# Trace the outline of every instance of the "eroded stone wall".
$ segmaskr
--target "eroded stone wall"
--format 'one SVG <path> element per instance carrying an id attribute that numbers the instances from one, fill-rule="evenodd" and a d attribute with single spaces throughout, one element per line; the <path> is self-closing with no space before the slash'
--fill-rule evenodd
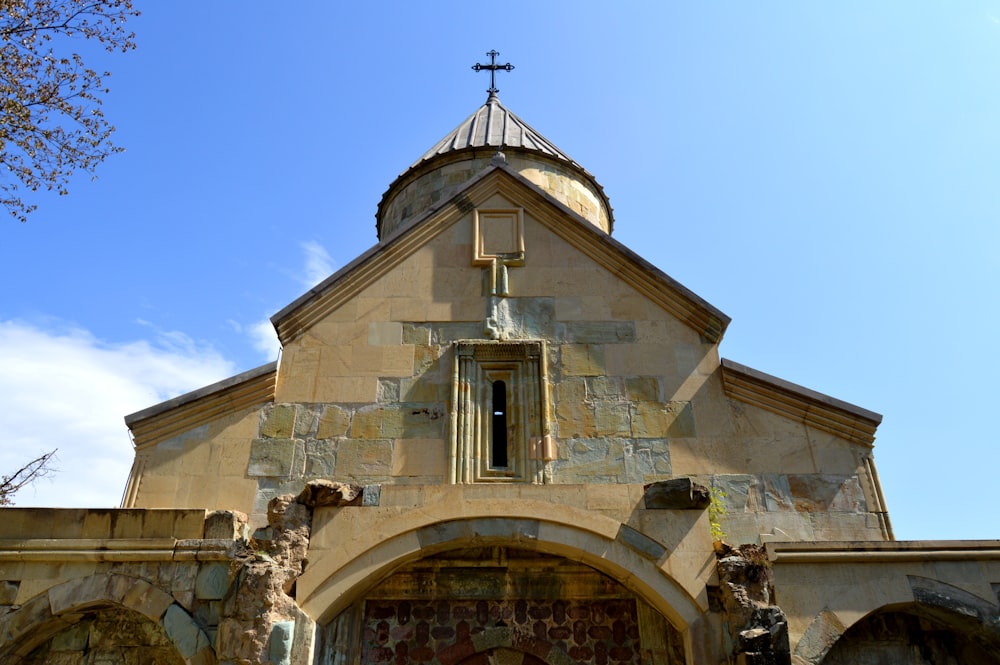
<path id="1" fill-rule="evenodd" d="M 112 608 L 82 614 L 75 623 L 36 648 L 21 661 L 25 665 L 184 665 L 185 660 L 160 625 L 133 611 Z"/>

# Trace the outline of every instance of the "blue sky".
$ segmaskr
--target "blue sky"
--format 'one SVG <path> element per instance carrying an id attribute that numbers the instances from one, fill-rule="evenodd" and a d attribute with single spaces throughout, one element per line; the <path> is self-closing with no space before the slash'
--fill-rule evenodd
<path id="1" fill-rule="evenodd" d="M 19 505 L 117 505 L 133 454 L 122 416 L 277 357 L 267 318 L 375 242 L 373 211 L 392 179 L 484 101 L 489 76 L 469 69 L 493 47 L 517 69 L 497 77 L 503 103 L 591 171 L 604 186 L 616 213 L 615 237 L 734 318 L 721 348 L 725 357 L 883 414 L 875 454 L 898 538 L 1000 538 L 992 497 L 1000 455 L 993 414 L 1000 363 L 990 346 L 1000 335 L 997 292 L 1000 282 L 1000 1 L 569 3 L 303 3 L 284 11 L 272 4 L 174 0 L 143 5 L 134 53 L 92 57 L 92 66 L 113 71 L 105 111 L 126 151 L 100 166 L 97 181 L 78 176 L 66 197 L 42 196 L 28 224 L 0 219 L 0 321 L 2 468 L 35 453 L 58 446 L 60 473 L 19 496 Z"/>

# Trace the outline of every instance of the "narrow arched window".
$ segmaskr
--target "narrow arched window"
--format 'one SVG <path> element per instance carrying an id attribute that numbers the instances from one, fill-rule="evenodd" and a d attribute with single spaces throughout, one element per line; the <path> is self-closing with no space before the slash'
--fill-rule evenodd
<path id="1" fill-rule="evenodd" d="M 507 390 L 505 382 L 499 380 L 492 382 L 492 427 L 491 466 L 495 468 L 508 467 L 508 413 Z"/>

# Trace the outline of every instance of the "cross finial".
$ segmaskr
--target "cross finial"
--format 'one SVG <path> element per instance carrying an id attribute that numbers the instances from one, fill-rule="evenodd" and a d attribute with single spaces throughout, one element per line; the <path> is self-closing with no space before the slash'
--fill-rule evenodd
<path id="1" fill-rule="evenodd" d="M 491 60 L 490 64 L 483 64 L 477 63 L 471 67 L 476 72 L 483 70 L 490 70 L 491 82 L 488 92 L 491 97 L 494 97 L 499 90 L 495 85 L 495 74 L 497 70 L 511 71 L 515 67 L 509 63 L 501 65 L 496 63 L 496 57 L 501 54 L 493 49 L 485 54 L 490 56 Z"/>

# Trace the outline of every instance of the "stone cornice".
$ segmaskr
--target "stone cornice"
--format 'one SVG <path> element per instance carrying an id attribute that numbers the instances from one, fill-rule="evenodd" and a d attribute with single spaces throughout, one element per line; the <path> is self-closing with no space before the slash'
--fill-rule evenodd
<path id="1" fill-rule="evenodd" d="M 718 343 L 732 319 L 624 245 L 596 229 L 585 220 L 534 184 L 504 167 L 504 172 L 514 180 L 499 180 L 499 192 L 517 204 L 529 209 L 534 217 L 554 233 L 598 263 L 700 334 L 707 342 Z M 523 191 L 530 188 L 535 197 L 543 198 L 552 205 L 542 207 Z M 566 224 L 565 216 L 572 217 L 575 223 Z"/>
<path id="2" fill-rule="evenodd" d="M 913 561 L 923 563 L 938 561 L 1000 561 L 1000 541 L 996 540 L 981 541 L 888 541 L 774 542 L 766 543 L 768 559 L 775 564 L 798 563 L 811 564 L 820 563 L 875 562 L 898 563 Z"/>
<path id="3" fill-rule="evenodd" d="M 132 432 L 135 448 L 142 449 L 188 430 L 215 418 L 273 401 L 277 370 L 277 363 L 273 362 L 129 415 L 125 417 L 126 424 Z"/>
<path id="4" fill-rule="evenodd" d="M 875 438 L 875 432 L 882 419 L 881 415 L 854 405 L 761 372 L 727 359 L 721 359 L 724 390 L 731 397 L 852 442 L 871 447 Z"/>
<path id="5" fill-rule="evenodd" d="M 173 538 L 137 538 L 129 539 L 0 539 L 0 563 L 11 562 L 115 562 L 141 561 L 145 562 L 192 561 L 229 561 L 234 556 L 237 543 L 231 540 L 209 539 L 178 540 Z"/>
<path id="6" fill-rule="evenodd" d="M 532 183 L 507 167 L 493 166 L 474 178 L 458 193 L 369 250 L 272 317 L 280 341 L 283 345 L 295 339 L 313 325 L 395 267 L 400 262 L 495 193 L 500 193 L 556 234 L 695 330 L 708 341 L 714 343 L 720 341 L 730 318 L 609 236 L 595 229 L 588 222 Z"/>

